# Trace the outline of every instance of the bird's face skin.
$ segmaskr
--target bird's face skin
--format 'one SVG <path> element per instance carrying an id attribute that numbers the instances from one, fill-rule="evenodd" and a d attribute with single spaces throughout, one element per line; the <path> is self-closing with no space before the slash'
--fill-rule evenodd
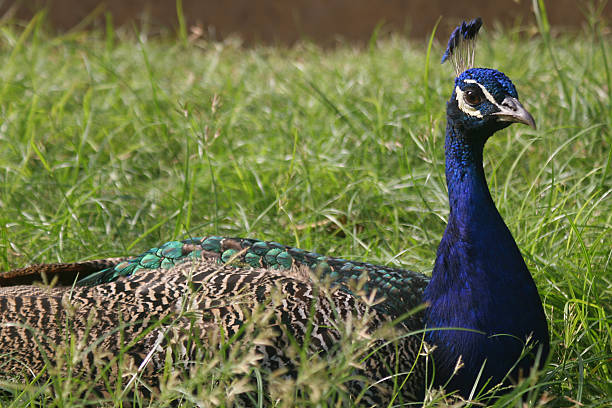
<path id="1" fill-rule="evenodd" d="M 483 68 L 473 68 L 465 71 L 456 78 L 453 93 L 447 105 L 447 112 L 452 123 L 464 132 L 482 134 L 486 137 L 497 131 L 506 127 L 512 123 L 523 123 L 535 128 L 535 122 L 533 118 L 518 100 L 518 94 L 515 87 L 507 76 L 501 72 L 493 69 Z"/>

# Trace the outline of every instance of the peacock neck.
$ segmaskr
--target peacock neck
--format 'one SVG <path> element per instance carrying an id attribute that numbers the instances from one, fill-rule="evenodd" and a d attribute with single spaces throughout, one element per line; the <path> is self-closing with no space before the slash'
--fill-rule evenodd
<path id="1" fill-rule="evenodd" d="M 483 223 L 487 223 L 487 230 L 492 227 L 491 222 L 495 225 L 504 224 L 495 206 L 488 188 L 483 168 L 483 152 L 485 141 L 491 135 L 472 134 L 449 123 L 447 127 L 445 147 L 446 157 L 446 176 L 448 189 L 450 212 L 448 225 L 452 228 L 447 228 L 446 234 L 453 234 L 454 238 L 466 241 L 473 241 L 477 239 Z"/>
<path id="2" fill-rule="evenodd" d="M 536 288 L 515 242 L 494 204 L 485 179 L 482 160 L 485 141 L 496 130 L 490 130 L 489 134 L 468 131 L 449 120 L 446 135 L 446 173 L 449 197 L 450 213 L 447 226 L 439 246 L 431 280 L 424 292 L 424 299 L 429 305 L 426 312 L 427 328 L 461 328 L 475 330 L 432 330 L 427 333 L 428 341 L 436 346 L 434 353 L 437 377 L 436 382 L 450 378 L 460 356 L 464 365 L 460 375 L 455 375 L 448 385 L 452 389 L 459 389 L 462 395 L 468 395 L 479 374 L 484 378 L 493 378 L 492 384 L 498 384 L 507 373 L 507 368 L 519 361 L 525 339 L 533 333 L 536 340 L 548 350 L 548 336 L 545 318 Z M 519 365 L 519 369 L 527 369 L 533 360 L 526 357 Z M 484 361 L 496 361 L 490 364 L 481 372 Z"/>
<path id="3" fill-rule="evenodd" d="M 528 273 L 517 245 L 493 202 L 486 180 L 483 167 L 483 153 L 485 141 L 495 132 L 486 133 L 482 130 L 467 130 L 462 126 L 455 126 L 450 119 L 447 126 L 445 147 L 446 161 L 446 173 L 450 211 L 447 226 L 438 249 L 436 262 L 434 266 L 431 288 L 426 294 L 432 294 L 435 287 L 443 291 L 451 289 L 446 295 L 451 296 L 455 293 L 468 290 L 473 296 L 477 287 L 484 290 L 483 283 L 505 277 L 518 269 Z M 495 264 L 503 258 L 508 268 Z M 509 279 L 520 277 L 512 274 Z"/>

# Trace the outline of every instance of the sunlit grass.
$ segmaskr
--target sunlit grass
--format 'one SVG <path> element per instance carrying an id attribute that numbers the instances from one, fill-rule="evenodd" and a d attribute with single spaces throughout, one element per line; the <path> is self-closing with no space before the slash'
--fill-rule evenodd
<path id="1" fill-rule="evenodd" d="M 347 45 L 328 51 L 306 43 L 290 49 L 266 48 L 242 49 L 237 42 L 177 41 L 170 37 L 134 36 L 114 31 L 49 36 L 36 19 L 27 26 L 3 25 L 0 31 L 0 268 L 4 270 L 32 263 L 80 260 L 137 253 L 171 239 L 214 234 L 268 239 L 334 256 L 400 266 L 429 274 L 448 213 L 443 156 L 445 102 L 452 89 L 451 68 L 437 64 L 442 47 L 434 44 L 430 66 L 425 65 L 426 44 L 395 38 L 381 40 L 368 50 Z M 610 34 L 593 25 L 578 35 L 563 35 L 553 39 L 490 31 L 483 34 L 476 64 L 498 68 L 514 80 L 522 101 L 538 122 L 538 131 L 516 125 L 496 135 L 485 148 L 485 167 L 493 197 L 521 249 L 538 286 L 550 324 L 553 348 L 548 366 L 535 383 L 526 382 L 507 403 L 517 405 L 516 395 L 537 391 L 529 404 L 598 406 L 612 401 L 612 306 L 612 160 Z M 79 392 L 55 393 L 36 382 L 10 394 L 2 403 L 21 405 L 36 399 L 44 405 L 80 405 Z M 341 372 L 350 359 L 340 357 L 329 369 Z M 176 389 L 157 401 L 162 406 L 177 398 Z M 308 394 L 281 404 L 307 404 Z M 215 380 L 233 382 L 228 372 L 221 372 Z M 82 390 L 83 384 L 64 385 L 62 390 Z M 560 71 L 554 69 L 551 51 Z"/>

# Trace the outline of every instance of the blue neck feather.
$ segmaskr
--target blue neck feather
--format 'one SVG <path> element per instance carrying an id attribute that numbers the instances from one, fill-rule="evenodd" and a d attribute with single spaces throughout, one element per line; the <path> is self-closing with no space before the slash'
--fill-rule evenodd
<path id="1" fill-rule="evenodd" d="M 542 344 L 544 359 L 548 351 L 548 333 L 544 314 L 536 287 L 511 234 L 496 208 L 487 186 L 482 163 L 483 148 L 486 140 L 501 127 L 497 124 L 468 127 L 460 120 L 453 119 L 456 108 L 452 98 L 448 105 L 449 115 L 446 134 L 446 174 L 449 196 L 450 214 L 447 227 L 439 246 L 431 281 L 425 291 L 424 297 L 429 306 L 427 313 L 427 328 L 441 328 L 428 333 L 428 340 L 436 346 L 434 353 L 435 375 L 433 384 L 444 385 L 453 372 L 460 355 L 464 365 L 453 377 L 446 387 L 447 391 L 458 390 L 466 398 L 469 394 L 484 363 L 479 388 L 491 377 L 491 385 L 501 383 L 509 368 L 519 361 L 526 338 L 533 334 L 533 339 Z M 527 371 L 533 363 L 533 355 L 523 358 L 510 378 L 517 378 L 519 370 Z M 463 328 L 473 330 L 443 330 L 443 328 Z"/>

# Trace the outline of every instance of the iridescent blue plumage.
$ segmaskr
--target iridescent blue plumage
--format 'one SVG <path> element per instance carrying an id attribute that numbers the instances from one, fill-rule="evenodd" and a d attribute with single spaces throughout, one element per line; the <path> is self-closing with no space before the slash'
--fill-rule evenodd
<path id="1" fill-rule="evenodd" d="M 424 299 L 430 306 L 426 312 L 426 321 L 429 328 L 463 328 L 469 330 L 433 330 L 427 334 L 428 341 L 436 346 L 434 357 L 437 376 L 434 383 L 446 386 L 447 390 L 457 389 L 463 397 L 469 395 L 480 375 L 477 390 L 490 380 L 490 386 L 500 383 L 512 371 L 506 382 L 516 381 L 521 370 L 525 375 L 534 364 L 539 349 L 541 363 L 548 354 L 549 341 L 546 320 L 537 290 L 513 237 L 496 208 L 487 185 L 482 163 L 484 144 L 493 134 L 514 122 L 525 123 L 536 127 L 533 119 L 520 103 L 515 87 L 507 76 L 497 70 L 482 68 L 472 68 L 460 74 L 455 81 L 455 88 L 447 104 L 446 153 L 446 172 L 450 211 L 448 224 L 438 249 L 431 281 L 425 290 Z M 528 338 L 534 351 L 520 358 Z M 458 359 L 461 358 L 462 368 L 453 376 Z"/>
<path id="2" fill-rule="evenodd" d="M 497 70 L 485 68 L 470 68 L 461 73 L 455 80 L 455 85 L 459 85 L 465 82 L 466 79 L 471 79 L 476 81 L 481 84 L 491 92 L 499 104 L 507 94 L 508 95 L 518 99 L 518 93 L 514 85 L 508 77 L 503 73 Z"/>

